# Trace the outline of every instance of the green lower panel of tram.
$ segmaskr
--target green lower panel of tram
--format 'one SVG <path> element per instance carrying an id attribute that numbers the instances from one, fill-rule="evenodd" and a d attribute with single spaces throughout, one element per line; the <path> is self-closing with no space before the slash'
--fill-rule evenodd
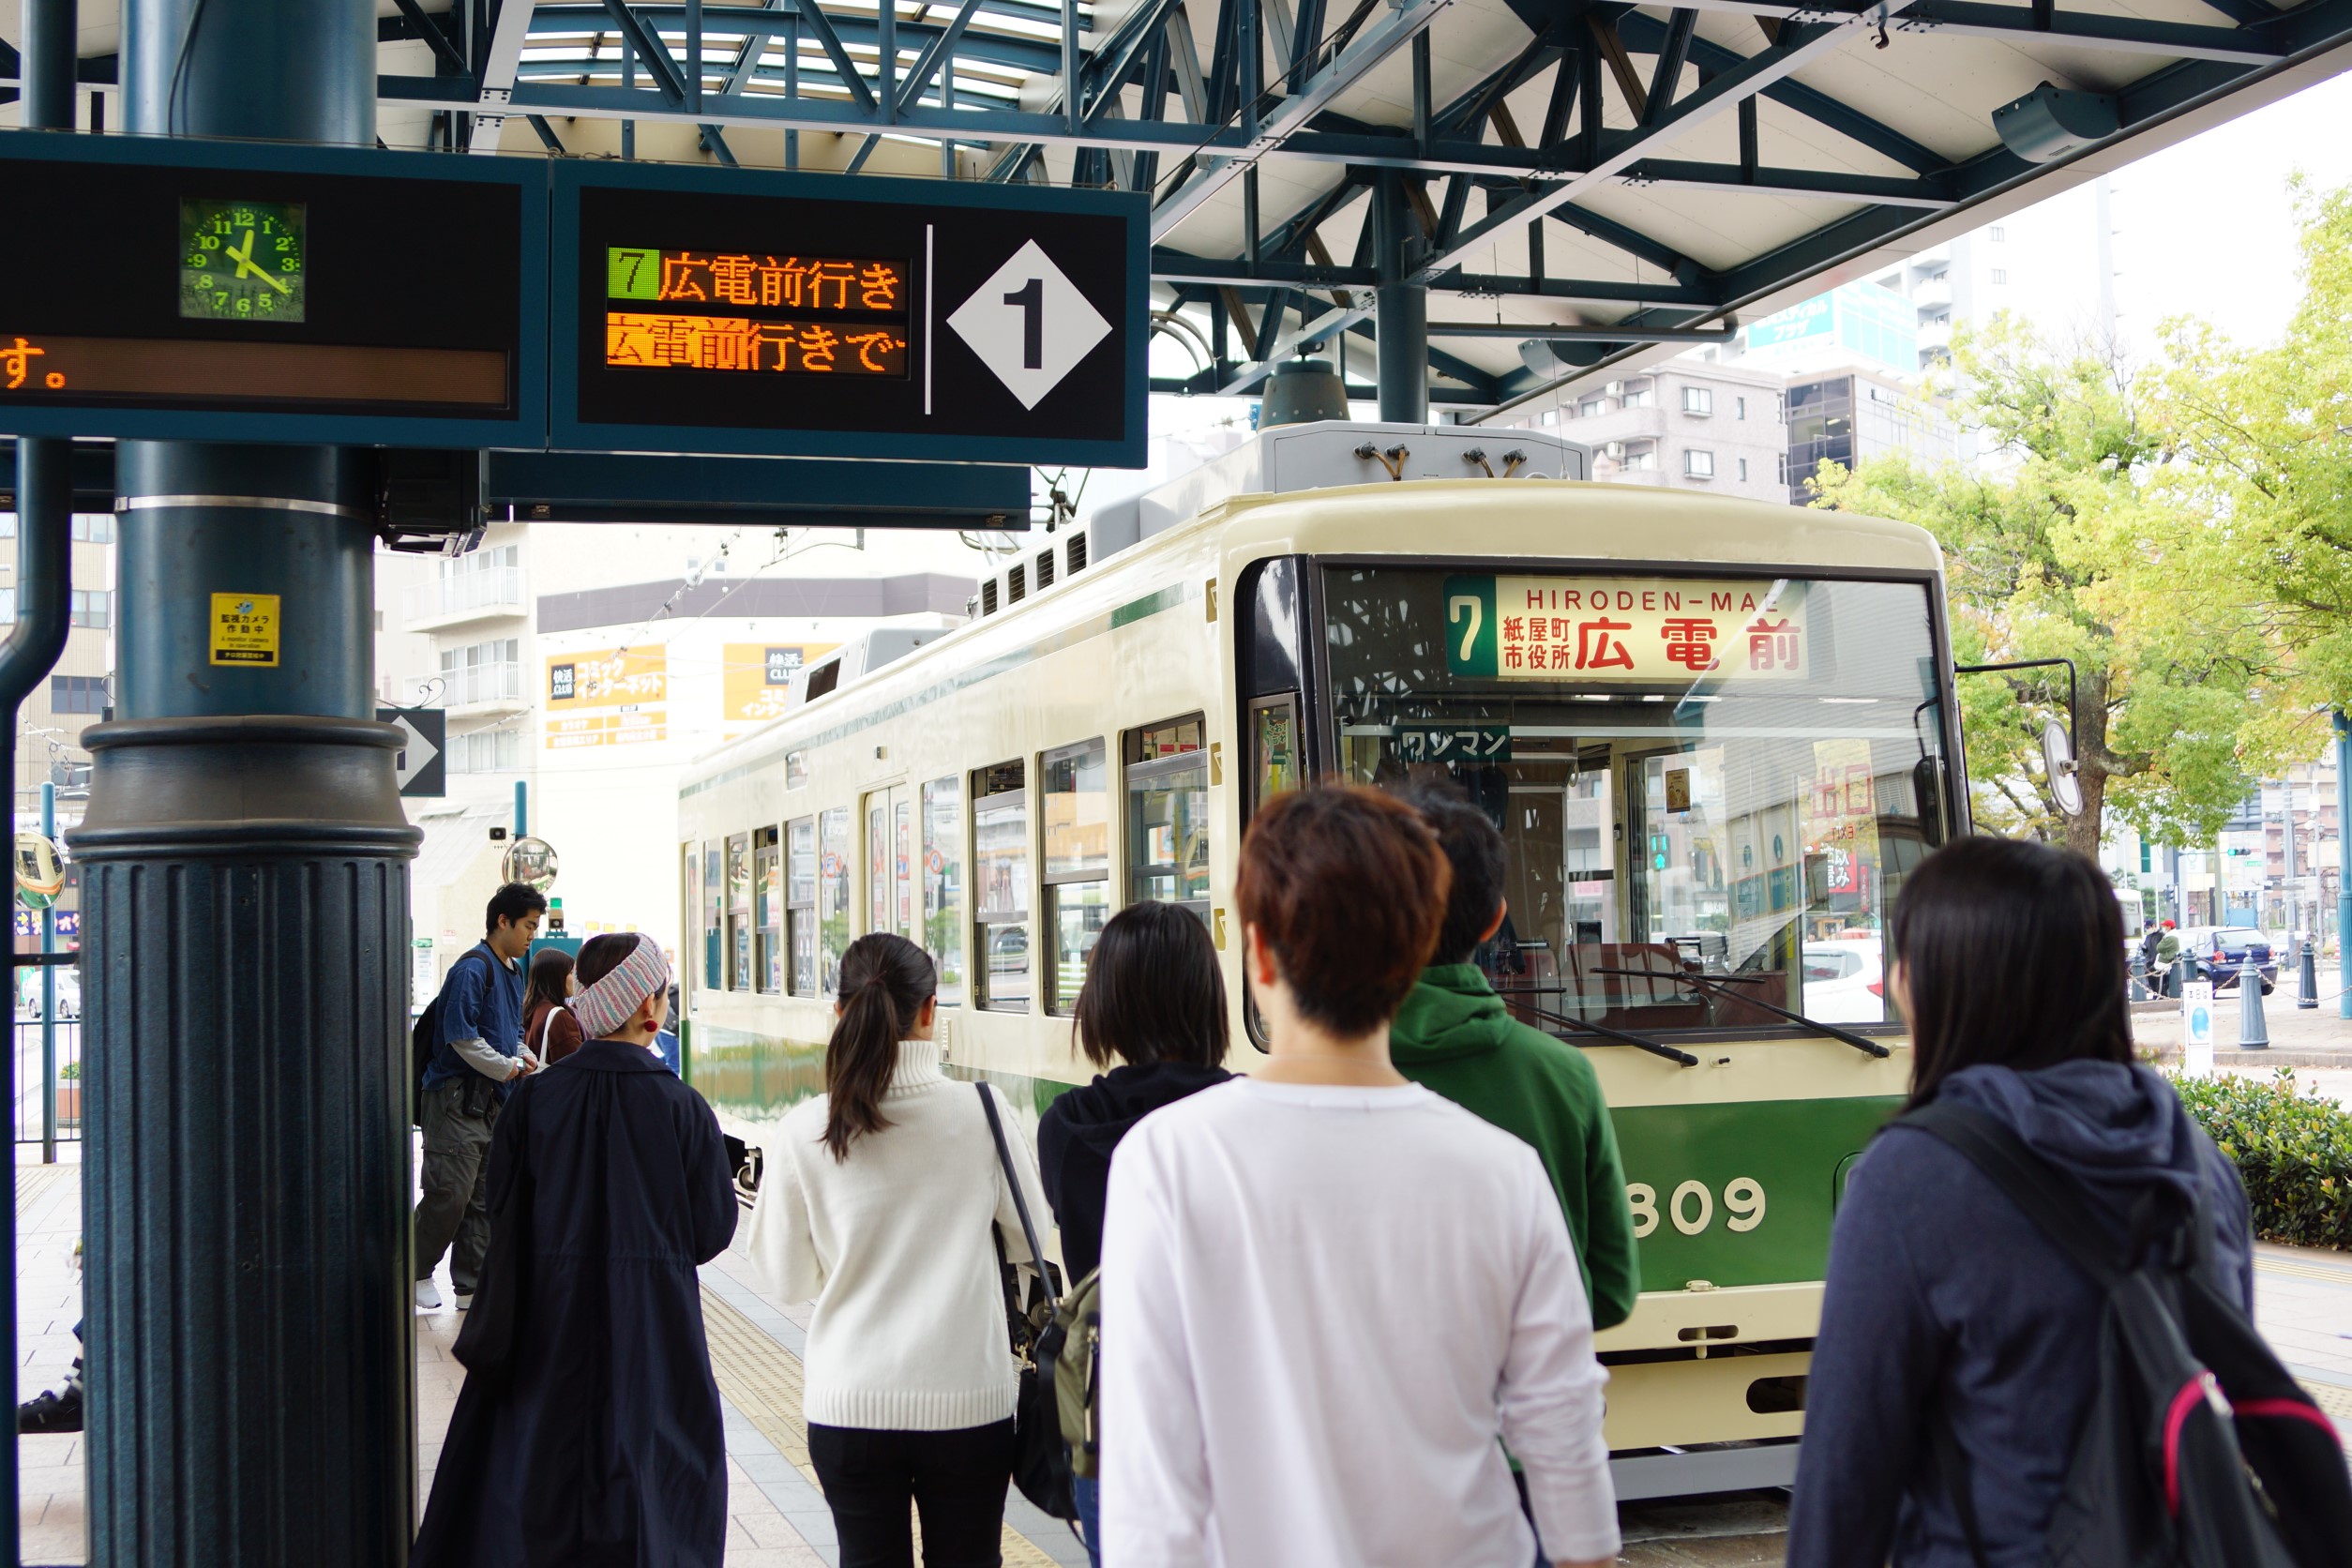
<path id="1" fill-rule="evenodd" d="M 1612 1111 L 1639 1245 L 1643 1290 L 1658 1291 L 1815 1281 L 1822 1278 L 1834 1207 L 1847 1166 L 1901 1103 L 1897 1098 L 1874 1096 L 1724 1104 L 1630 1107 Z"/>

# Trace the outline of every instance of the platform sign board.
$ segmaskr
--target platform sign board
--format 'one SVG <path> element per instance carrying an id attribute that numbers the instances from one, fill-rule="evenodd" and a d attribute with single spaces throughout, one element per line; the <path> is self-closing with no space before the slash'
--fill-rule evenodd
<path id="1" fill-rule="evenodd" d="M 565 161 L 554 165 L 550 445 L 559 450 L 624 450 L 1141 466 L 1144 462 L 1149 212 L 1140 195 L 1025 187 Z"/>
<path id="2" fill-rule="evenodd" d="M 469 159 L 348 148 L 0 130 L 0 431 L 14 433 L 442 446 L 545 446 L 547 171 L 536 160 Z"/>
<path id="3" fill-rule="evenodd" d="M 398 725 L 405 733 L 405 743 L 395 758 L 399 792 L 403 798 L 440 797 L 446 795 L 446 713 L 439 708 L 378 707 L 375 716 L 378 722 Z"/>

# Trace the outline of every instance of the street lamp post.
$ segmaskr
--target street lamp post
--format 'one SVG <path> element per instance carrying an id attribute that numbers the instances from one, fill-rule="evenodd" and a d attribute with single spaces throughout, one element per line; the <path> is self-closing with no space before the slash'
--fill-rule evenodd
<path id="1" fill-rule="evenodd" d="M 2339 949 L 2340 1017 L 2352 1018 L 2352 721 L 2341 708 L 2333 716 L 2336 744 L 2339 866 L 2339 878 L 2336 927 Z"/>

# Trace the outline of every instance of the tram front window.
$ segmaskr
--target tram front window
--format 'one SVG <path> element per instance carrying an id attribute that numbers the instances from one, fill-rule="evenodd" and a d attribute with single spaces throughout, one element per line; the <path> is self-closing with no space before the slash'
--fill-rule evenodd
<path id="1" fill-rule="evenodd" d="M 1324 604 L 1333 687 L 1327 721 L 1345 776 L 1386 789 L 1453 788 L 1480 807 L 1505 835 L 1509 920 L 1478 957 L 1519 1017 L 1567 1033 L 1567 1018 L 1648 1032 L 1786 1027 L 1757 1001 L 1839 1024 L 1886 1022 L 1879 935 L 1903 878 L 1945 830 L 1922 820 L 1921 782 L 1941 764 L 1939 658 L 1925 583 L 1585 572 L 1481 573 L 1416 568 L 1327 566 Z"/>

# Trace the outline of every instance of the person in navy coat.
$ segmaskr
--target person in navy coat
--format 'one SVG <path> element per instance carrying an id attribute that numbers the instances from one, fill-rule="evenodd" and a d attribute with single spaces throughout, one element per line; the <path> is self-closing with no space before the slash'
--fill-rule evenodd
<path id="1" fill-rule="evenodd" d="M 727 1519 L 726 1463 L 718 1393 L 710 1368 L 697 1268 L 729 1245 L 739 1212 L 721 1135 L 711 1108 L 650 1049 L 668 1014 L 669 968 L 657 944 L 630 932 L 594 937 L 579 955 L 580 992 L 571 1004 L 587 1038 L 577 1051 L 527 1079 L 502 1114 L 488 1172 L 491 1239 L 484 1280 L 455 1352 L 467 1368 L 412 1560 L 415 1568 L 722 1568 Z"/>

